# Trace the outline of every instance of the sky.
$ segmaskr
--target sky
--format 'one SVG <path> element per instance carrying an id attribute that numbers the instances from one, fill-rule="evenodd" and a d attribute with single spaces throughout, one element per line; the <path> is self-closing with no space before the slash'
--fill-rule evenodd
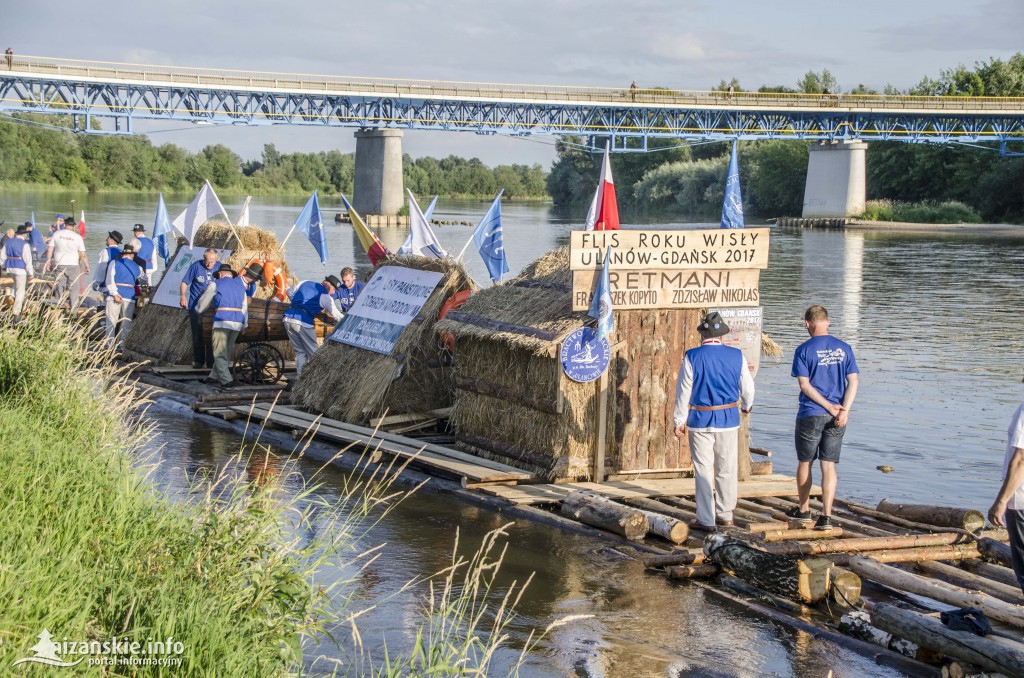
<path id="1" fill-rule="evenodd" d="M 642 88 L 707 89 L 736 76 L 744 88 L 754 89 L 763 84 L 793 86 L 809 70 L 829 69 L 844 90 L 863 84 L 879 90 L 890 84 L 902 89 L 957 65 L 1008 57 L 1023 49 L 1024 3 L 1019 0 L 900 0 L 862 0 L 856 3 L 674 0 L 378 0 L 374 2 L 343 0 L 173 0 L 165 2 L 2 0 L 0 50 L 10 45 L 18 54 L 105 61 L 352 76 L 584 86 L 625 87 L 634 79 Z M 246 160 L 259 157 L 265 143 L 274 143 L 279 151 L 354 150 L 353 129 L 289 127 L 198 127 L 162 121 L 136 123 L 156 144 L 171 142 L 193 151 L 222 142 Z M 481 158 L 487 165 L 540 162 L 547 170 L 555 157 L 553 137 L 514 138 L 463 133 L 406 131 L 402 149 L 414 157 L 455 155 Z"/>

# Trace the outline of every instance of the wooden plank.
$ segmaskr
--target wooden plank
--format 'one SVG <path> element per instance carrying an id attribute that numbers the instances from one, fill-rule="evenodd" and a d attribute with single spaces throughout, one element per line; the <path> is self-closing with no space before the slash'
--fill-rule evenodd
<path id="1" fill-rule="evenodd" d="M 419 421 L 420 420 L 443 418 L 450 415 L 452 408 L 448 407 L 423 412 L 377 417 L 370 420 L 370 426 L 374 428 L 381 426 L 387 426 Z"/>
<path id="2" fill-rule="evenodd" d="M 317 436 L 340 442 L 358 443 L 374 446 L 380 444 L 388 449 L 407 456 L 418 453 L 426 459 L 446 459 L 459 466 L 464 472 L 465 477 L 480 483 L 486 480 L 530 480 L 534 476 L 527 472 L 437 445 L 423 444 L 415 440 L 362 427 L 344 424 L 335 420 L 320 418 L 286 407 L 276 407 L 271 413 L 269 407 L 256 405 L 252 409 L 253 414 L 267 419 L 305 428 L 315 423 L 318 427 Z"/>

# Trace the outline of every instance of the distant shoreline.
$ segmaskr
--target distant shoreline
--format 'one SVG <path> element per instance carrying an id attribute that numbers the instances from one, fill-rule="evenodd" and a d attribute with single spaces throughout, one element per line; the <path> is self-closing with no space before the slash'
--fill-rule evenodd
<path id="1" fill-rule="evenodd" d="M 965 232 L 989 234 L 1015 235 L 1024 236 L 1024 225 L 974 223 L 936 224 L 905 222 L 850 220 L 845 223 L 845 228 L 849 230 L 868 230 L 899 232 Z"/>

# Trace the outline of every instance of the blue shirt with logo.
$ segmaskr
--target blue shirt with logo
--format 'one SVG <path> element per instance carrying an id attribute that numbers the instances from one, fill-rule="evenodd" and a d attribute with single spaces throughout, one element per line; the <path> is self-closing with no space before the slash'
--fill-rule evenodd
<path id="1" fill-rule="evenodd" d="M 347 313 L 354 304 L 359 294 L 365 286 L 363 282 L 356 280 L 351 288 L 346 288 L 343 283 L 331 296 L 339 302 L 338 306 L 343 313 Z"/>
<path id="2" fill-rule="evenodd" d="M 182 279 L 182 282 L 188 285 L 189 294 L 188 301 L 188 309 L 194 309 L 199 298 L 213 280 L 213 275 L 221 266 L 221 262 L 215 262 L 211 269 L 207 269 L 203 260 L 199 260 L 192 263 Z"/>
<path id="3" fill-rule="evenodd" d="M 794 355 L 791 376 L 808 378 L 811 385 L 830 403 L 840 405 L 844 399 L 848 375 L 860 373 L 851 346 L 831 335 L 822 335 L 810 338 L 798 347 Z M 812 401 L 801 391 L 799 398 L 798 418 L 829 414 L 820 406 Z"/>

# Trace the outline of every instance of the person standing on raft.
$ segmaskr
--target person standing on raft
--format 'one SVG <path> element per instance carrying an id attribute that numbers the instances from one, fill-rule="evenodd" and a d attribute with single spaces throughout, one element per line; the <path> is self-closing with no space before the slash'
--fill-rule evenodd
<path id="1" fill-rule="evenodd" d="M 310 281 L 302 281 L 287 292 L 292 305 L 284 314 L 283 322 L 288 336 L 296 351 L 296 374 L 300 375 L 305 363 L 318 349 L 314 318 L 322 311 L 328 313 L 337 323 L 343 316 L 333 297 L 343 283 L 335 276 L 328 275 L 321 284 Z"/>
<path id="2" fill-rule="evenodd" d="M 107 264 L 104 285 L 106 322 L 105 333 L 108 344 L 123 352 L 125 339 L 130 329 L 135 309 L 136 283 L 143 274 L 141 269 L 134 261 L 135 250 L 130 244 L 126 244 L 121 252 Z"/>
<path id="3" fill-rule="evenodd" d="M 1007 527 L 1011 550 L 1011 563 L 1020 588 L 1024 591 L 1024 403 L 1022 403 L 1013 415 L 1008 431 L 1008 441 L 1004 461 L 1004 480 L 995 501 L 988 512 L 988 519 L 996 527 Z"/>
<path id="4" fill-rule="evenodd" d="M 248 300 L 255 292 L 255 281 L 260 280 L 263 274 L 262 266 L 254 264 L 244 268 L 239 277 L 235 278 L 235 272 L 228 266 L 223 266 L 217 271 L 216 278 L 205 290 L 196 304 L 196 308 L 200 314 L 212 305 L 214 309 L 212 339 L 214 365 L 209 376 L 202 381 L 209 384 L 218 383 L 223 387 L 229 388 L 240 385 L 232 375 L 231 368 L 234 352 L 234 347 L 238 336 L 248 323 Z"/>
<path id="5" fill-rule="evenodd" d="M 805 326 L 811 338 L 799 346 L 794 355 L 791 376 L 796 377 L 800 388 L 799 403 L 795 428 L 795 444 L 798 458 L 797 485 L 800 505 L 786 512 L 788 516 L 805 523 L 811 522 L 809 501 L 812 484 L 812 464 L 815 459 L 819 460 L 822 476 L 822 512 L 814 526 L 815 530 L 831 529 L 831 512 L 837 484 L 836 466 L 839 461 L 843 438 L 851 409 L 858 390 L 859 370 L 851 346 L 828 333 L 830 324 L 827 310 L 819 305 L 812 305 L 805 311 L 804 318 Z"/>
<path id="6" fill-rule="evenodd" d="M 15 298 L 12 311 L 13 321 L 16 325 L 20 320 L 20 316 L 24 303 L 28 278 L 35 275 L 33 265 L 31 246 L 27 241 L 30 223 L 26 222 L 25 224 L 17 227 L 14 237 L 7 240 L 0 252 L 0 266 L 4 267 L 14 280 Z"/>
<path id="7" fill-rule="evenodd" d="M 151 239 L 145 236 L 145 225 L 136 223 L 133 228 L 133 238 L 131 242 L 136 252 L 136 263 L 144 270 L 144 278 L 148 286 L 152 286 L 152 276 L 155 272 L 157 267 L 155 242 Z"/>
<path id="8" fill-rule="evenodd" d="M 714 531 L 717 522 L 724 527 L 732 526 L 738 488 L 738 435 L 741 412 L 749 412 L 753 404 L 755 385 L 741 350 L 723 345 L 719 338 L 731 331 L 718 312 L 710 312 L 696 329 L 703 339 L 702 345 L 686 352 L 678 377 L 674 415 L 675 435 L 680 438 L 688 432 L 696 486 L 697 526 Z"/>
<path id="9" fill-rule="evenodd" d="M 194 261 L 187 270 L 180 285 L 180 306 L 188 310 L 193 350 L 193 369 L 212 368 L 214 364 L 212 344 L 204 339 L 203 332 L 202 314 L 196 308 L 199 298 L 213 281 L 215 275 L 221 266 L 217 249 L 207 247 L 202 260 Z"/>

